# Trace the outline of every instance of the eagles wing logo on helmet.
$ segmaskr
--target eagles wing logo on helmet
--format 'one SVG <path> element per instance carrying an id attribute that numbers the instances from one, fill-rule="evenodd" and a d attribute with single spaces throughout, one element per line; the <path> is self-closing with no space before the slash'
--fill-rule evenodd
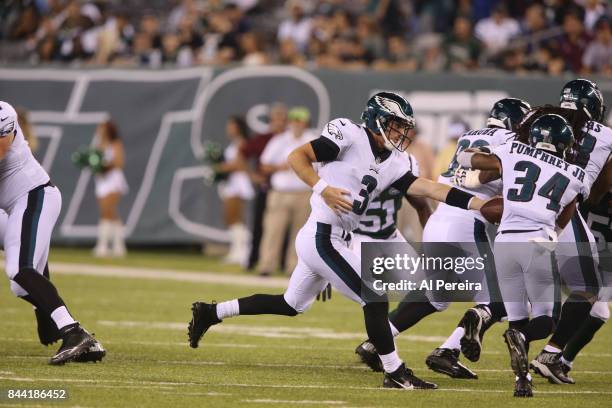
<path id="1" fill-rule="evenodd" d="M 14 120 L 12 120 L 5 123 L 0 123 L 0 136 L 5 136 L 13 132 L 15 128 L 15 124 Z M 8 117 L 7 116 L 4 120 L 8 119 Z"/>

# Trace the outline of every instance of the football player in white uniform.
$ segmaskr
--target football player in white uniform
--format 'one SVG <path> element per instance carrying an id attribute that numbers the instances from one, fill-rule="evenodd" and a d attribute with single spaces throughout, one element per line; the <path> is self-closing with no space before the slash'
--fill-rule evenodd
<path id="1" fill-rule="evenodd" d="M 556 252 L 561 277 L 571 292 L 562 307 L 560 319 L 553 335 L 543 350 L 531 363 L 532 369 L 555 384 L 574 383 L 573 379 L 567 375 L 577 351 L 575 346 L 563 357 L 562 352 L 572 337 L 577 336 L 576 340 L 585 344 L 609 316 L 608 300 L 610 291 L 602 285 L 596 239 L 578 210 L 573 216 L 570 225 L 559 235 L 560 246 Z M 609 219 L 609 214 L 604 214 L 609 202 L 602 197 L 612 186 L 609 180 L 610 162 L 612 155 L 612 129 L 600 123 L 603 119 L 605 110 L 603 98 L 596 84 L 586 79 L 578 79 L 568 82 L 562 89 L 559 106 L 570 112 L 565 116 L 574 119 L 573 128 L 579 127 L 572 163 L 573 161 L 585 170 L 587 177 L 585 182 L 589 188 L 598 180 L 597 188 L 592 191 L 588 199 L 588 206 L 597 209 L 601 205 L 600 214 L 593 215 L 590 221 Z M 586 333 L 577 333 L 584 323 Z"/>
<path id="2" fill-rule="evenodd" d="M 51 235 L 61 207 L 61 192 L 51 182 L 49 176 L 34 157 L 19 125 L 16 110 L 9 104 L 0 100 L 0 208 L 8 213 L 8 218 L 4 237 L 5 267 L 13 293 L 34 306 L 37 320 L 39 337 L 42 344 L 49 345 L 62 338 L 62 344 L 58 351 L 50 360 L 50 364 L 59 365 L 72 361 L 101 360 L 105 352 L 97 341 L 72 317 L 54 285 L 49 281 L 48 258 Z"/>
<path id="3" fill-rule="evenodd" d="M 574 210 L 576 198 L 588 196 L 588 187 L 585 183 L 586 174 L 583 169 L 566 161 L 566 154 L 574 142 L 573 129 L 563 117 L 553 114 L 547 114 L 536 119 L 530 126 L 529 145 L 516 141 L 512 141 L 493 149 L 493 154 L 466 152 L 461 153 L 458 160 L 461 165 L 478 169 L 498 171 L 503 177 L 503 189 L 504 209 L 494 246 L 495 262 L 510 327 L 504 334 L 516 380 L 514 395 L 518 397 L 532 397 L 532 391 L 527 354 L 528 346 L 531 341 L 546 338 L 552 333 L 554 324 L 552 315 L 557 288 L 553 271 L 556 262 L 552 253 L 557 242 L 556 231 L 567 223 L 565 214 Z M 529 307 L 527 302 L 531 303 L 531 321 Z"/>
<path id="4" fill-rule="evenodd" d="M 415 123 L 411 106 L 405 99 L 395 93 L 381 92 L 371 97 L 362 116 L 366 123 L 359 125 L 342 118 L 331 121 L 324 127 L 321 137 L 294 150 L 289 157 L 289 163 L 298 176 L 313 189 L 310 217 L 298 234 L 295 244 L 299 259 L 284 295 L 256 295 L 214 304 L 195 302 L 192 307 L 193 316 L 188 328 L 190 345 L 195 348 L 209 327 L 227 318 L 243 314 L 249 315 L 270 314 L 294 316 L 308 309 L 328 282 L 344 295 L 362 305 L 367 334 L 377 350 L 385 371 L 383 387 L 410 389 L 418 388 L 431 389 L 438 386 L 415 377 L 410 369 L 406 368 L 396 351 L 388 319 L 388 303 L 386 295 L 377 293 L 361 282 L 360 260 L 349 248 L 350 232 L 357 228 L 372 199 L 390 186 L 410 195 L 424 196 L 464 208 L 479 209 L 484 201 L 472 195 L 446 185 L 415 177 L 409 170 L 403 151 L 410 145 L 409 131 Z M 317 174 L 312 164 L 316 162 L 322 164 Z"/>
<path id="5" fill-rule="evenodd" d="M 480 355 L 480 347 L 484 333 L 492 324 L 498 321 L 506 315 L 500 296 L 488 238 L 485 229 L 485 221 L 480 212 L 460 209 L 441 203 L 430 218 L 424 230 L 423 242 L 443 242 L 459 245 L 466 256 L 477 257 L 487 254 L 487 266 L 485 276 L 479 277 L 483 284 L 483 289 L 473 295 L 478 305 L 468 310 L 448 339 L 427 357 L 426 363 L 430 369 L 457 378 L 476 379 L 477 375 L 458 361 L 460 347 L 471 361 L 477 361 Z M 487 128 L 468 131 L 459 138 L 456 153 L 449 165 L 448 170 L 439 177 L 438 182 L 451 185 L 458 166 L 457 155 L 468 148 L 491 149 L 515 137 L 513 130 L 520 122 L 530 107 L 527 102 L 513 98 L 505 98 L 495 103 L 487 120 Z M 393 328 L 400 332 L 407 330 L 427 316 L 436 312 L 446 310 L 450 303 L 446 300 L 437 300 L 435 294 L 412 291 L 400 304 L 390 317 Z M 370 342 L 365 341 L 355 349 L 362 361 L 375 371 L 381 371 L 380 363 Z M 458 187 L 464 191 L 487 199 L 499 194 L 501 190 L 501 181 L 495 181 L 470 188 Z"/>

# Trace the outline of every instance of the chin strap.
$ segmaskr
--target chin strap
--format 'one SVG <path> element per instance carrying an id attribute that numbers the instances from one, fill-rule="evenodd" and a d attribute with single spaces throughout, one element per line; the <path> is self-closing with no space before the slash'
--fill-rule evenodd
<path id="1" fill-rule="evenodd" d="M 392 151 L 395 147 L 390 141 L 386 135 L 383 127 L 380 122 L 380 121 L 377 117 L 376 119 L 376 123 L 379 130 L 385 142 L 384 147 L 388 150 Z"/>

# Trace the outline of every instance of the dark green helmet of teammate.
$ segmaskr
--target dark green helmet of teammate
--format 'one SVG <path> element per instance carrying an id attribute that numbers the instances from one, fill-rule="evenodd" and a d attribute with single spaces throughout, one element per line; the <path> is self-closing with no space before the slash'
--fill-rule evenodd
<path id="1" fill-rule="evenodd" d="M 556 114 L 545 114 L 536 119 L 531 125 L 529 135 L 529 144 L 534 147 L 539 149 L 546 150 L 559 157 L 565 158 L 566 153 L 574 143 L 574 135 L 571 127 L 565 118 Z"/>
<path id="2" fill-rule="evenodd" d="M 576 79 L 566 83 L 561 92 L 560 99 L 560 107 L 578 110 L 583 110 L 591 120 L 598 122 L 604 121 L 605 107 L 603 97 L 601 92 L 595 83 L 586 79 Z"/>
<path id="3" fill-rule="evenodd" d="M 487 127 L 495 127 L 504 128 L 514 132 L 528 111 L 532 110 L 530 104 L 520 99 L 514 98 L 505 98 L 496 102 L 491 110 L 486 123 Z"/>
<path id="4" fill-rule="evenodd" d="M 385 146 L 390 150 L 394 148 L 403 151 L 407 147 L 408 131 L 416 126 L 413 109 L 408 101 L 400 95 L 392 92 L 378 92 L 369 99 L 363 112 L 361 118 L 365 123 L 366 128 L 375 133 L 382 135 L 385 140 Z M 390 140 L 389 134 L 392 129 L 401 133 L 401 136 L 395 141 Z"/>

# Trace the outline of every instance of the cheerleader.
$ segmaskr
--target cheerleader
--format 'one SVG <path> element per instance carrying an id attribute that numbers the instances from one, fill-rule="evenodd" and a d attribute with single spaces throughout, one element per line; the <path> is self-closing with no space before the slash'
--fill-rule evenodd
<path id="1" fill-rule="evenodd" d="M 218 189 L 219 196 L 223 202 L 224 220 L 230 232 L 230 249 L 225 259 L 226 263 L 245 265 L 249 254 L 250 238 L 250 233 L 244 222 L 243 210 L 245 201 L 253 199 L 255 193 L 246 169 L 246 164 L 239 154 L 239 148 L 248 140 L 248 127 L 243 118 L 236 116 L 231 116 L 226 123 L 226 134 L 230 142 L 229 146 L 225 149 L 223 161 L 215 166 L 216 173 L 222 175 L 223 180 L 219 182 Z"/>
<path id="2" fill-rule="evenodd" d="M 118 206 L 121 199 L 129 190 L 123 171 L 124 161 L 124 149 L 115 123 L 109 120 L 98 125 L 96 148 L 102 152 L 104 166 L 102 171 L 95 176 L 95 192 L 99 207 L 100 219 L 98 226 L 98 237 L 94 252 L 95 257 L 105 257 L 109 256 L 120 257 L 125 256 L 126 250 L 125 246 L 123 225 L 118 212 Z"/>

